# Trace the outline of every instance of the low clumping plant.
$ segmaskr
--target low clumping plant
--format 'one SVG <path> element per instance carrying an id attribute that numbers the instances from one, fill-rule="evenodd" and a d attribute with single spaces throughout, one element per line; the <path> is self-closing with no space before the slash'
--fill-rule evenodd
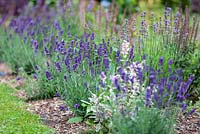
<path id="1" fill-rule="evenodd" d="M 33 52 L 32 46 L 30 46 L 28 41 L 22 40 L 17 34 L 9 32 L 9 30 L 5 29 L 4 38 L 2 38 L 0 43 L 1 45 L 0 51 L 2 51 L 2 53 L 1 60 L 8 63 L 11 67 L 14 72 L 14 73 L 18 73 L 19 69 L 19 68 L 23 68 L 27 73 L 28 74 L 32 74 L 34 71 L 34 64 L 38 63 L 42 63 L 46 60 L 44 59 L 46 58 L 42 57 L 41 53 L 38 53 L 36 57 L 34 50 Z"/>
<path id="2" fill-rule="evenodd" d="M 111 126 L 112 133 L 125 134 L 135 133 L 146 134 L 146 133 L 151 134 L 173 134 L 174 132 L 174 125 L 175 123 L 174 118 L 174 114 L 169 112 L 168 110 L 167 112 L 156 108 L 152 108 L 142 107 L 142 106 L 135 110 L 130 110 L 130 112 L 128 113 L 115 112 L 112 118 L 112 128 Z"/>
<path id="3" fill-rule="evenodd" d="M 188 115 L 191 115 L 195 112 L 200 112 L 200 106 L 199 108 L 200 102 L 200 101 L 195 101 L 197 102 L 191 101 L 190 100 L 187 110 Z M 200 99 L 200 98 L 199 97 L 199 99 Z"/>
<path id="4" fill-rule="evenodd" d="M 100 76 L 101 81 L 100 86 L 100 95 L 92 93 L 92 97 L 89 98 L 89 102 L 83 101 L 83 106 L 87 106 L 87 112 L 86 116 L 90 116 L 95 117 L 96 127 L 96 131 L 110 131 L 113 129 L 115 133 L 120 132 L 128 133 L 131 132 L 139 132 L 143 133 L 148 132 L 160 132 L 163 128 L 167 128 L 162 133 L 172 133 L 173 125 L 172 119 L 173 119 L 172 109 L 176 109 L 177 106 L 181 108 L 182 111 L 185 111 L 187 106 L 185 101 L 187 96 L 186 92 L 188 88 L 192 81 L 192 77 L 185 83 L 181 77 L 181 74 L 177 74 L 172 71 L 173 75 L 166 76 L 165 78 L 161 77 L 163 72 L 160 68 L 160 70 L 152 71 L 152 68 L 150 72 L 144 67 L 146 67 L 145 63 L 132 63 L 125 67 L 118 67 L 118 73 L 113 76 L 106 75 L 103 71 Z M 139 130 L 139 125 L 140 121 L 149 122 L 151 123 L 144 125 L 143 130 Z M 121 121 L 125 123 L 124 128 L 120 129 L 114 125 L 118 125 Z M 153 111 L 151 116 L 148 115 L 148 111 Z M 137 116 L 134 117 L 128 115 L 131 113 Z M 134 128 L 126 130 L 128 126 Z M 146 72 L 151 74 L 149 75 L 144 75 Z M 156 123 L 158 123 L 161 125 L 156 127 Z M 149 130 L 154 126 L 155 130 Z M 120 118 L 115 119 L 116 116 L 119 116 Z M 164 62 L 160 60 L 160 64 Z M 180 73 L 180 69 L 176 71 Z M 169 117 L 165 117 L 166 113 Z M 156 120 L 151 122 L 154 118 Z M 139 119 L 143 117 L 145 119 Z M 124 122 L 128 121 L 127 124 Z M 172 64 L 172 61 L 169 62 Z"/>
<path id="5" fill-rule="evenodd" d="M 89 34 L 85 33 L 80 40 L 77 38 L 71 40 L 70 44 L 68 44 L 63 41 L 57 42 L 57 47 L 56 45 L 50 53 L 54 53 L 45 64 L 45 66 L 37 65 L 35 69 L 37 80 L 40 85 L 41 89 L 38 93 L 39 97 L 43 98 L 44 97 L 52 97 L 57 91 L 61 94 L 63 99 L 67 101 L 69 106 L 76 111 L 80 111 L 74 108 L 75 103 L 80 105 L 81 100 L 86 100 L 89 96 L 89 90 L 95 89 L 98 82 L 97 74 L 99 74 L 100 70 L 107 71 L 111 68 L 110 65 L 109 55 L 113 54 L 109 52 L 111 48 L 108 43 L 103 42 L 102 44 L 96 45 L 94 41 L 95 37 L 94 33 Z M 51 51 L 45 53 L 47 57 Z M 90 81 L 90 83 L 87 82 Z"/>

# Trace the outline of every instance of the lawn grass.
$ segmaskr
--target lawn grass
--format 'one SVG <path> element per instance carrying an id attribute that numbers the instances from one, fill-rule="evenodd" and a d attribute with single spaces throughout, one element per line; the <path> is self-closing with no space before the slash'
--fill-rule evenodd
<path id="1" fill-rule="evenodd" d="M 25 105 L 24 101 L 14 96 L 12 96 L 12 93 L 16 91 L 5 85 L 0 85 L 0 134 L 53 134 L 54 132 L 53 130 L 42 124 L 42 123 L 40 120 L 39 116 L 32 114 L 25 110 Z"/>

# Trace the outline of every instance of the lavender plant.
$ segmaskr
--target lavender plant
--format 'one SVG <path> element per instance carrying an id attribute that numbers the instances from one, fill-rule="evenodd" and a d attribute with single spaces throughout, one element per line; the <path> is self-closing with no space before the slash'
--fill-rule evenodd
<path id="1" fill-rule="evenodd" d="M 166 78 L 162 69 L 164 60 L 161 56 L 159 63 L 162 67 L 157 70 L 150 68 L 144 63 L 133 63 L 127 66 L 121 67 L 118 68 L 118 73 L 113 76 L 106 75 L 103 71 L 100 76 L 101 81 L 100 84 L 101 94 L 94 94 L 88 99 L 91 101 L 87 102 L 83 101 L 83 104 L 87 106 L 87 114 L 85 115 L 94 116 L 95 114 L 96 131 L 107 129 L 105 131 L 124 132 L 124 133 L 135 132 L 145 133 L 145 131 L 155 133 L 159 133 L 163 127 L 166 128 L 165 133 L 173 133 L 173 113 L 172 109 L 175 109 L 179 111 L 176 107 L 180 108 L 183 113 L 187 107 L 186 98 L 188 97 L 187 90 L 193 79 L 193 75 L 187 80 L 189 81 L 184 82 L 181 72 L 181 70 L 177 70 L 174 72 L 170 66 L 169 68 L 169 74 Z M 139 121 L 149 122 L 146 120 L 151 120 L 152 116 L 155 120 L 149 124 L 144 125 L 141 130 L 137 124 L 142 123 Z M 155 122 L 160 122 L 160 125 L 156 126 L 155 130 L 149 129 L 157 123 Z M 124 128 L 119 129 L 119 122 L 124 122 Z M 150 117 L 146 112 L 150 110 L 156 111 L 158 112 L 152 112 Z M 171 66 L 174 63 L 171 59 L 168 64 Z M 129 127 L 134 127 L 131 129 L 126 129 L 128 124 Z M 169 116 L 170 120 L 167 119 L 166 114 Z M 122 117 L 116 119 L 115 116 Z M 144 75 L 147 73 L 149 75 Z"/>
<path id="2" fill-rule="evenodd" d="M 40 53 L 36 56 L 35 55 L 34 51 L 32 50 L 32 46 L 29 46 L 28 42 L 25 40 L 21 40 L 21 39 L 18 35 L 11 33 L 7 30 L 5 30 L 5 34 L 3 35 L 0 44 L 1 42 L 1 46 L 0 51 L 2 51 L 2 55 L 1 57 L 2 61 L 6 62 L 10 65 L 13 70 L 14 73 L 17 73 L 19 68 L 22 68 L 29 74 L 33 73 L 34 71 L 33 67 L 35 63 L 40 63 L 44 61 L 45 60 Z"/>
<path id="3" fill-rule="evenodd" d="M 112 133 L 126 134 L 133 133 L 138 133 L 143 134 L 147 133 L 152 134 L 160 134 L 158 133 L 167 134 L 173 134 L 174 132 L 174 123 L 175 125 L 174 117 L 174 113 L 168 111 L 167 113 L 162 111 L 162 110 L 154 108 L 138 107 L 140 108 L 133 110 L 133 109 L 129 111 L 132 111 L 128 113 L 126 112 L 122 114 L 123 113 L 114 113 L 112 120 L 113 126 L 111 127 Z"/>

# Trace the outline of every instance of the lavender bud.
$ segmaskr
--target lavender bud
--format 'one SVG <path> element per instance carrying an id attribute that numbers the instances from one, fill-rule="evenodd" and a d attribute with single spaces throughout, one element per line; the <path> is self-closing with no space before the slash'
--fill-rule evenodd
<path id="1" fill-rule="evenodd" d="M 46 73 L 46 77 L 49 81 L 50 80 L 52 79 L 52 77 L 49 71 L 47 69 L 45 73 Z"/>
<path id="2" fill-rule="evenodd" d="M 37 74 L 33 74 L 33 77 L 36 81 L 38 78 Z"/>
<path id="3" fill-rule="evenodd" d="M 195 114 L 196 109 L 197 108 L 194 108 L 187 114 L 192 115 L 194 112 Z"/>
<path id="4" fill-rule="evenodd" d="M 67 78 L 66 73 L 64 76 L 64 79 L 66 82 Z"/>
<path id="5" fill-rule="evenodd" d="M 96 34 L 92 33 L 90 38 L 92 39 L 90 40 L 94 40 L 95 39 L 95 35 Z"/>
<path id="6" fill-rule="evenodd" d="M 168 61 L 168 65 L 172 65 L 173 63 L 173 59 L 171 59 Z"/>
<path id="7" fill-rule="evenodd" d="M 80 107 L 80 104 L 74 104 L 74 108 L 77 109 Z"/>
<path id="8" fill-rule="evenodd" d="M 68 107 L 66 106 L 61 106 L 58 108 L 62 111 L 67 111 L 68 109 Z"/>
<path id="9" fill-rule="evenodd" d="M 163 57 L 160 57 L 159 60 L 159 64 L 162 65 L 163 65 L 164 61 Z"/>
<path id="10" fill-rule="evenodd" d="M 55 96 L 57 97 L 61 97 L 61 95 L 58 91 Z"/>

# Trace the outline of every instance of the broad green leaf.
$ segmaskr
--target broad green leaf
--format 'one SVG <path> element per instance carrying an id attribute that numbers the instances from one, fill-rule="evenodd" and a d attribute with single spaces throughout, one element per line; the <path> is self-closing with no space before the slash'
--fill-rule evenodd
<path id="1" fill-rule="evenodd" d="M 76 123 L 78 123 L 84 120 L 83 119 L 82 117 L 72 117 L 74 118 L 70 118 L 67 122 L 71 124 Z"/>

